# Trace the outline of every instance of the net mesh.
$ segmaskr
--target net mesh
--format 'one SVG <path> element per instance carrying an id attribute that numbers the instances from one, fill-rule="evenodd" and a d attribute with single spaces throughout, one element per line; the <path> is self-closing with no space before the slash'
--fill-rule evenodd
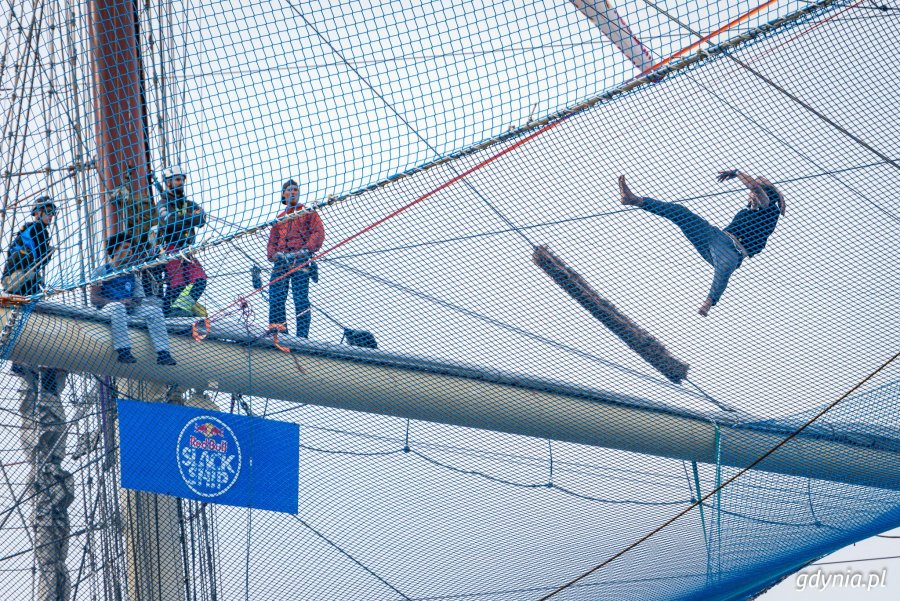
<path id="1" fill-rule="evenodd" d="M 8 247 L 3 286 L 2 314 L 0 452 L 0 588 L 6 598 L 73 599 L 436 599 L 751 598 L 824 554 L 898 525 L 898 410 L 898 191 L 897 29 L 900 5 L 863 2 L 494 2 L 205 3 L 87 4 L 57 1 L 12 4 L 2 18 L 3 206 L 0 235 Z M 136 492 L 120 488 L 115 398 L 173 403 L 300 424 L 299 512 L 291 515 Z M 759 189 L 715 176 L 729 168 L 764 178 L 778 190 L 785 210 L 761 254 L 740 260 L 739 247 L 713 247 L 726 225 Z M 645 337 L 604 325 L 531 260 L 543 245 L 579 275 L 596 294 L 687 366 L 687 378 L 669 378 L 648 364 Z M 714 226 L 701 244 L 659 214 L 622 204 L 616 178 L 624 173 L 634 193 L 678 206 Z M 114 328 L 123 275 L 146 295 L 125 332 L 135 363 L 124 362 Z M 696 314 L 728 252 L 739 265 L 706 319 Z M 158 318 L 176 366 L 157 365 L 153 324 Z M 41 234 L 33 224 L 43 197 L 51 197 L 56 214 Z M 284 214 L 287 179 L 308 211 Z M 108 239 L 133 245 L 122 260 L 107 257 Z M 186 174 L 183 198 L 171 192 L 178 173 Z M 637 43 L 650 66 L 627 58 Z"/>

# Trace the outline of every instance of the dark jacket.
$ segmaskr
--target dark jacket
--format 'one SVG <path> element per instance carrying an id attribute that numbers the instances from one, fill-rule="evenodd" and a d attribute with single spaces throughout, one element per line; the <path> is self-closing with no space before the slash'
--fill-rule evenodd
<path id="1" fill-rule="evenodd" d="M 753 209 L 749 206 L 739 211 L 731 222 L 724 230 L 738 238 L 750 258 L 762 251 L 766 244 L 768 239 L 774 231 L 781 213 L 781 196 L 773 187 L 766 185 L 761 187 L 769 199 L 769 206 Z"/>
<path id="2" fill-rule="evenodd" d="M 4 277 L 16 271 L 27 271 L 35 267 L 40 268 L 49 258 L 50 228 L 40 221 L 34 221 L 23 226 L 14 239 L 8 250 L 8 254 L 3 273 Z"/>
<path id="3" fill-rule="evenodd" d="M 196 238 L 196 230 L 206 224 L 206 214 L 198 204 L 188 200 L 182 193 L 178 194 L 168 189 L 162 195 L 161 202 L 162 206 L 159 230 L 158 241 L 161 247 L 169 252 L 173 250 L 180 250 L 193 244 Z"/>

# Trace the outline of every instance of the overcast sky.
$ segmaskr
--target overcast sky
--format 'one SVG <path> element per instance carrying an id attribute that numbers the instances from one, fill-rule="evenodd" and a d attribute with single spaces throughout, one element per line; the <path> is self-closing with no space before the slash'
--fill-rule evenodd
<path id="1" fill-rule="evenodd" d="M 900 187 L 895 170 L 735 64 L 723 59 L 583 113 L 484 169 L 337 251 L 324 262 L 311 299 L 347 326 L 372 330 L 386 351 L 457 361 L 631 394 L 693 410 L 713 408 L 692 388 L 671 386 L 577 305 L 531 263 L 531 247 L 485 204 L 487 200 L 537 244 L 547 244 L 610 300 L 690 364 L 690 378 L 714 397 L 762 419 L 809 413 L 836 398 L 896 351 L 900 300 L 897 221 Z M 295 5 L 356 69 L 356 74 L 286 3 L 212 4 L 194 10 L 175 30 L 176 105 L 167 131 L 179 140 L 181 161 L 190 173 L 188 192 L 217 218 L 203 232 L 204 241 L 275 217 L 279 182 L 296 176 L 308 201 L 349 192 L 504 131 L 578 102 L 633 75 L 631 67 L 568 2 L 546 0 L 532 3 L 307 3 Z M 542 489 L 516 488 L 439 467 L 433 461 L 519 483 L 546 481 L 548 442 L 428 424 L 412 424 L 411 440 L 422 455 L 400 453 L 406 426 L 401 420 L 273 402 L 268 411 L 301 424 L 301 442 L 319 450 L 395 453 L 365 457 L 301 451 L 301 518 L 321 529 L 402 590 L 432 595 L 545 586 L 564 582 L 663 521 L 679 507 L 636 505 L 642 501 L 684 503 L 692 497 L 692 477 L 680 462 L 565 444 L 554 445 L 556 482 L 593 500 Z M 743 51 L 740 58 L 894 157 L 899 139 L 897 18 L 857 9 L 815 28 L 808 23 Z M 715 172 L 735 166 L 779 182 L 789 210 L 764 252 L 739 268 L 719 306 L 705 320 L 697 315 L 712 273 L 673 226 L 652 215 L 619 207 L 615 179 L 624 172 L 638 193 L 683 203 L 720 227 L 745 203 L 746 193 L 733 183 L 716 184 Z M 263 599 L 294 583 L 311 598 L 382 598 L 382 587 L 290 517 L 261 513 L 255 525 L 253 593 Z M 757 473 L 725 497 L 723 569 L 771 557 L 774 532 L 784 537 L 785 547 L 824 544 L 840 537 L 809 526 L 806 480 Z M 702 585 L 709 547 L 701 534 L 711 516 L 694 513 L 596 580 L 616 580 L 601 591 L 664 593 L 666 584 L 644 589 L 629 577 L 675 574 L 684 586 Z M 500 150 L 503 143 L 325 209 L 326 249 Z M 264 267 L 265 232 L 201 253 L 212 280 L 203 302 L 215 311 L 250 288 L 247 253 Z M 865 528 L 896 508 L 896 493 L 817 483 L 815 499 L 833 526 Z M 617 6 L 656 56 L 664 56 L 694 40 L 642 1 Z M 245 511 L 220 510 L 227 591 L 243 591 Z M 658 4 L 703 32 L 752 8 L 747 2 L 707 6 L 673 1 Z M 77 283 L 76 220 L 71 210 L 62 216 L 51 280 L 57 284 Z M 894 428 L 898 415 L 885 400 L 863 399 L 827 418 L 834 427 L 857 421 Z M 846 549 L 842 557 L 891 555 L 889 539 Z M 340 330 L 316 314 L 311 337 L 337 343 Z M 802 3 L 782 2 L 761 13 L 751 24 L 791 11 Z M 717 481 L 714 466 L 698 467 L 703 493 Z M 796 579 L 790 578 L 768 596 L 793 599 Z M 490 320 L 528 331 L 555 346 L 488 324 Z M 895 366 L 870 386 L 895 381 L 900 372 Z M 264 321 L 266 304 L 257 296 L 252 309 Z M 761 526 L 752 519 L 774 519 L 788 524 Z"/>

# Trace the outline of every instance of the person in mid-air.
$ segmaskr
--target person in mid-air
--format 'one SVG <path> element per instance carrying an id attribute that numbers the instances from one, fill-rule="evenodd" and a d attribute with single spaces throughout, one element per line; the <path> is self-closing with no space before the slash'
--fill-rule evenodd
<path id="1" fill-rule="evenodd" d="M 29 296 L 38 294 L 43 280 L 43 268 L 50 259 L 52 252 L 50 245 L 51 231 L 50 227 L 57 210 L 50 197 L 42 196 L 36 200 L 32 207 L 33 221 L 23 226 L 13 240 L 8 250 L 7 258 L 3 271 L 2 280 L 4 291 L 8 293 Z"/>
<path id="2" fill-rule="evenodd" d="M 762 251 L 776 227 L 779 217 L 785 214 L 786 205 L 783 196 L 771 182 L 763 177 L 754 177 L 737 170 L 721 171 L 716 179 L 721 182 L 737 178 L 750 190 L 748 205 L 737 213 L 730 224 L 721 230 L 682 205 L 634 195 L 628 186 L 623 175 L 618 178 L 622 205 L 637 207 L 665 218 L 677 225 L 704 260 L 714 267 L 714 276 L 708 295 L 697 312 L 706 318 L 712 306 L 716 305 L 724 292 L 732 274 L 742 263 L 745 258 L 752 257 Z"/>
<path id="3" fill-rule="evenodd" d="M 292 288 L 296 319 L 297 337 L 308 338 L 311 321 L 309 291 L 309 280 L 317 281 L 317 266 L 309 260 L 319 251 L 324 241 L 325 235 L 323 223 L 316 211 L 303 212 L 304 206 L 299 199 L 299 185 L 293 180 L 288 180 L 282 186 L 281 203 L 286 205 L 285 210 L 278 214 L 279 218 L 288 217 L 272 226 L 267 246 L 267 259 L 274 263 L 270 281 L 269 304 L 269 330 L 282 331 L 286 329 L 286 306 L 288 287 Z M 290 217 L 294 212 L 300 214 Z"/>

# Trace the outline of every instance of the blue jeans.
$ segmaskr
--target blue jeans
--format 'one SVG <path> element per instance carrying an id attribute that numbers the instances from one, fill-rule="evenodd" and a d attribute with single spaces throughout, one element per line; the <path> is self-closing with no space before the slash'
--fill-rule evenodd
<path id="1" fill-rule="evenodd" d="M 270 280 L 269 301 L 269 324 L 286 324 L 286 307 L 288 287 L 292 288 L 294 305 L 297 316 L 296 321 L 297 337 L 307 338 L 309 333 L 311 318 L 309 296 L 309 271 L 301 268 L 280 280 L 277 279 L 283 277 L 293 267 L 301 265 L 303 263 L 280 259 L 275 262 Z"/>
<path id="2" fill-rule="evenodd" d="M 714 274 L 708 297 L 715 306 L 725 290 L 732 274 L 742 263 L 743 255 L 738 251 L 730 237 L 682 205 L 674 203 L 660 201 L 650 198 L 642 198 L 642 209 L 668 219 L 678 226 L 704 260 L 713 266 Z"/>

